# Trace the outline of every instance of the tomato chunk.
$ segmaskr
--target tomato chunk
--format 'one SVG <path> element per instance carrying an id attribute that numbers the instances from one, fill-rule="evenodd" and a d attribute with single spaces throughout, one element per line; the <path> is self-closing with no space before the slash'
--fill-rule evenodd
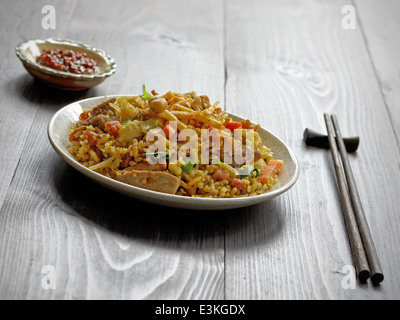
<path id="1" fill-rule="evenodd" d="M 196 194 L 196 192 L 197 188 L 195 187 L 190 187 L 186 189 L 186 193 L 188 196 L 192 196 Z"/>
<path id="2" fill-rule="evenodd" d="M 252 129 L 253 127 L 250 121 L 248 120 L 241 120 L 240 122 L 242 123 L 242 127 L 245 129 Z"/>
<path id="3" fill-rule="evenodd" d="M 231 184 L 232 187 L 236 187 L 237 189 L 241 191 L 245 190 L 246 187 L 243 181 L 239 179 L 234 178 L 236 179 L 233 179 L 232 183 Z"/>
<path id="4" fill-rule="evenodd" d="M 234 130 L 242 127 L 242 123 L 238 122 L 230 121 L 232 122 L 229 122 L 224 126 L 228 129 L 232 131 Z"/>
<path id="5" fill-rule="evenodd" d="M 281 160 L 270 160 L 267 165 L 262 171 L 260 176 L 259 179 L 262 184 L 270 184 L 274 176 L 279 173 L 279 171 L 283 164 L 283 161 Z"/>
<path id="6" fill-rule="evenodd" d="M 260 125 L 256 125 L 252 124 L 249 120 L 241 120 L 240 123 L 242 123 L 242 128 L 245 129 L 251 129 L 255 131 L 257 131 L 260 127 Z"/>
<path id="7" fill-rule="evenodd" d="M 121 128 L 121 125 L 119 121 L 110 121 L 105 123 L 105 131 L 110 134 L 114 136 L 114 137 L 118 137 L 120 128 Z"/>
<path id="8" fill-rule="evenodd" d="M 88 131 L 87 134 L 88 142 L 91 147 L 92 147 L 96 146 L 97 142 L 97 140 L 99 137 L 100 136 L 96 133 L 91 131 Z"/>
<path id="9" fill-rule="evenodd" d="M 80 120 L 87 120 L 89 117 L 89 111 L 85 111 L 81 113 L 79 117 Z"/>
<path id="10" fill-rule="evenodd" d="M 163 130 L 166 136 L 166 137 L 170 137 L 177 133 L 177 127 L 168 122 L 166 122 L 165 125 L 164 125 L 162 130 Z"/>
<path id="11" fill-rule="evenodd" d="M 224 180 L 228 180 L 230 176 L 228 171 L 224 169 L 220 168 L 218 169 L 212 174 L 214 175 L 212 175 L 215 180 L 220 181 Z"/>

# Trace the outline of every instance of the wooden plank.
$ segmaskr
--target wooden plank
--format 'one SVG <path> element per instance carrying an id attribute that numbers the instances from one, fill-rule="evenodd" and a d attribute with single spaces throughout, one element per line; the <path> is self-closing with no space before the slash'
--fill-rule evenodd
<path id="1" fill-rule="evenodd" d="M 36 28 L 37 22 L 32 19 L 18 20 L 19 13 L 24 11 L 27 17 L 37 17 L 40 11 L 33 7 L 26 7 L 23 2 L 9 2 L 3 5 L 8 8 L 0 11 L 0 18 L 3 26 L 0 30 L 1 45 L 0 50 L 2 59 L 7 62 L 0 65 L 0 80 L 2 84 L 0 88 L 1 101 L 0 106 L 1 113 L 0 126 L 0 148 L 2 151 L 0 154 L 0 162 L 2 166 L 0 173 L 0 207 L 3 201 L 17 165 L 28 133 L 26 129 L 30 127 L 37 109 L 36 102 L 41 98 L 34 94 L 33 87 L 33 80 L 24 72 L 22 72 L 22 66 L 15 55 L 15 48 L 19 43 L 27 39 L 19 34 L 19 28 L 34 29 L 38 31 L 35 36 L 44 34 L 41 29 Z M 14 32 L 17 33 L 15 37 L 9 35 Z M 13 26 L 12 30 L 4 26 Z M 29 104 L 30 100 L 34 104 Z M 18 70 L 21 72 L 14 72 Z"/>
<path id="2" fill-rule="evenodd" d="M 12 157 L 19 163 L 0 210 L 0 298 L 9 299 L 224 299 L 224 217 L 216 212 L 195 214 L 184 210 L 175 210 L 144 203 L 119 195 L 93 183 L 66 165 L 52 149 L 46 137 L 46 125 L 56 110 L 71 101 L 90 96 L 123 93 L 137 93 L 145 82 L 148 89 L 183 91 L 195 90 L 209 94 L 212 100 L 223 97 L 222 4 L 211 1 L 177 1 L 149 1 L 133 4 L 127 1 L 114 1 L 111 7 L 108 2 L 76 2 L 46 2 L 55 5 L 57 14 L 61 14 L 56 31 L 40 32 L 42 38 L 50 34 L 94 44 L 112 54 L 120 65 L 117 73 L 101 85 L 84 93 L 61 93 L 40 85 L 22 82 L 33 99 L 16 98 L 22 95 L 20 91 L 5 96 L 15 104 L 21 105 L 20 114 L 33 107 L 22 127 L 19 148 Z M 18 33 L 31 38 L 38 31 L 37 26 L 23 24 L 38 7 L 27 1 L 22 4 L 32 9 L 24 11 L 10 2 L 9 15 L 19 15 Z M 45 265 L 54 266 L 56 274 L 56 290 L 45 290 L 42 286 Z M 24 72 L 15 66 L 19 76 L 25 78 Z M 7 159 L 7 165 L 11 166 L 11 160 Z M 1 130 L 1 137 L 7 136 Z"/>
<path id="3" fill-rule="evenodd" d="M 400 157 L 390 122 L 390 117 L 385 107 L 369 56 L 360 30 L 346 30 L 341 27 L 342 16 L 341 9 L 348 1 L 311 1 L 303 2 L 281 1 L 229 1 L 227 8 L 227 33 L 226 46 L 227 76 L 226 93 L 227 109 L 257 121 L 286 141 L 298 157 L 301 168 L 301 175 L 295 187 L 286 194 L 274 200 L 253 208 L 229 221 L 226 236 L 226 298 L 231 299 L 353 299 L 400 298 L 397 266 L 400 262 L 400 255 L 396 247 L 400 240 L 400 221 L 397 211 L 400 201 L 395 194 L 400 187 L 400 168 L 392 162 Z M 347 273 L 345 265 L 353 265 L 335 182 L 333 167 L 328 151 L 305 147 L 301 137 L 306 126 L 324 132 L 323 112 L 336 113 L 344 135 L 361 137 L 360 150 L 350 158 L 360 193 L 386 276 L 386 281 L 379 287 L 357 284 L 355 291 L 342 285 Z"/>
<path id="4" fill-rule="evenodd" d="M 370 0 L 362 1 L 355 0 L 355 6 L 359 24 L 364 36 L 367 48 L 372 60 L 373 64 L 386 106 L 389 112 L 392 125 L 397 137 L 397 143 L 399 147 L 400 135 L 400 110 L 397 103 L 400 99 L 400 68 L 399 63 L 400 41 L 397 34 L 400 27 L 400 22 L 398 15 L 400 8 L 400 2 L 395 0 L 373 1 Z"/>
<path id="5" fill-rule="evenodd" d="M 20 43 L 32 39 L 57 37 L 57 30 L 43 30 L 42 25 L 42 7 L 50 2 L 37 1 L 33 4 L 28 1 L 14 1 L 6 0 L 4 4 L 5 9 L 0 11 L 0 18 L 4 27 L 0 29 L 0 37 L 2 45 L 0 49 L 1 55 L 5 62 L 0 65 L 0 80 L 3 85 L 0 88 L 1 99 L 0 108 L 1 112 L 0 127 L 0 147 L 3 151 L 0 155 L 0 162 L 2 166 L 0 173 L 0 206 L 2 205 L 16 168 L 39 104 L 43 99 L 45 95 L 50 94 L 51 99 L 59 98 L 65 103 L 71 102 L 84 95 L 77 93 L 49 92 L 45 90 L 41 90 L 39 85 L 32 77 L 27 74 L 15 54 L 15 47 Z M 57 9 L 57 20 L 59 24 L 69 25 L 68 18 L 69 7 L 57 5 L 63 1 L 53 1 L 52 3 Z M 89 95 L 93 91 L 88 91 Z"/>

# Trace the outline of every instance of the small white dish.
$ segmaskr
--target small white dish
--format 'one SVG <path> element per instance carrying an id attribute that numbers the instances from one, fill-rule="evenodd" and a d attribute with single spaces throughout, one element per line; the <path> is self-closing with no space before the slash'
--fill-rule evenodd
<path id="1" fill-rule="evenodd" d="M 31 40 L 19 44 L 16 48 L 16 54 L 23 64 L 26 70 L 33 76 L 51 86 L 66 90 L 73 90 L 75 91 L 88 89 L 99 84 L 116 71 L 117 66 L 113 58 L 108 55 L 103 51 L 94 47 L 85 44 L 70 40 L 63 40 L 50 38 L 45 40 Z M 42 65 L 37 62 L 37 58 L 41 55 L 44 49 L 64 49 L 84 52 L 89 57 L 97 61 L 99 66 L 100 72 L 95 74 L 77 74 L 58 70 Z"/>
<path id="2" fill-rule="evenodd" d="M 91 179 L 111 189 L 140 200 L 167 206 L 195 210 L 222 210 L 249 206 L 254 205 L 273 198 L 289 190 L 295 183 L 299 175 L 299 166 L 296 157 L 286 144 L 273 134 L 261 127 L 258 132 L 264 144 L 268 147 L 272 149 L 275 159 L 280 159 L 284 161 L 284 165 L 280 171 L 278 182 L 269 190 L 264 194 L 253 196 L 237 198 L 203 198 L 172 195 L 144 189 L 129 185 L 107 177 L 91 170 L 79 163 L 74 156 L 69 153 L 67 149 L 70 144 L 68 132 L 73 123 L 77 121 L 83 109 L 89 109 L 107 100 L 105 97 L 96 97 L 75 102 L 64 107 L 55 114 L 50 121 L 48 127 L 48 136 L 51 144 L 58 154 L 71 166 Z M 232 119 L 236 121 L 243 119 L 235 115 L 229 114 Z M 127 96 L 129 95 L 107 96 L 109 97 Z"/>

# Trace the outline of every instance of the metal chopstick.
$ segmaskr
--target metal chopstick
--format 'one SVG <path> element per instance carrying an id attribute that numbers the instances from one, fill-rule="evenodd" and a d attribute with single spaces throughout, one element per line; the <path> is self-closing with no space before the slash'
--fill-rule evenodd
<path id="1" fill-rule="evenodd" d="M 377 284 L 383 281 L 384 277 L 381 266 L 373 240 L 364 212 L 356 185 L 343 139 L 340 130 L 337 119 L 335 115 L 331 115 L 337 143 L 342 161 L 343 166 L 345 173 L 351 200 L 359 231 L 371 271 L 371 279 L 373 283 Z"/>
<path id="2" fill-rule="evenodd" d="M 355 217 L 345 176 L 337 147 L 330 116 L 328 114 L 324 114 L 325 122 L 328 134 L 328 138 L 338 184 L 343 212 L 349 240 L 357 274 L 360 281 L 364 282 L 370 277 L 370 272 L 368 263 L 358 228 L 357 222 Z"/>

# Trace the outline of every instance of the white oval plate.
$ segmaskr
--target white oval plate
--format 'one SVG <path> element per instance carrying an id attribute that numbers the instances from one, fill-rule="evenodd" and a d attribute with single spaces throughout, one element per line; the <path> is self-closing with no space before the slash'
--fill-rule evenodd
<path id="1" fill-rule="evenodd" d="M 171 207 L 182 208 L 196 210 L 219 210 L 243 207 L 254 205 L 273 198 L 289 190 L 295 183 L 299 175 L 299 167 L 296 157 L 286 144 L 273 134 L 261 127 L 258 132 L 264 144 L 268 147 L 272 149 L 275 159 L 280 159 L 284 161 L 284 165 L 280 171 L 278 182 L 269 190 L 264 194 L 253 196 L 237 198 L 202 198 L 173 195 L 148 190 L 129 185 L 107 177 L 102 175 L 87 168 L 78 162 L 67 150 L 68 146 L 70 145 L 68 132 L 73 123 L 78 120 L 83 108 L 89 109 L 105 101 L 106 97 L 95 97 L 75 102 L 64 107 L 55 114 L 50 121 L 48 127 L 48 136 L 52 146 L 61 157 L 71 166 L 91 179 L 109 188 L 129 196 L 145 201 Z M 234 114 L 228 114 L 235 121 L 242 119 Z M 114 95 L 109 97 L 128 96 L 126 95 Z"/>

